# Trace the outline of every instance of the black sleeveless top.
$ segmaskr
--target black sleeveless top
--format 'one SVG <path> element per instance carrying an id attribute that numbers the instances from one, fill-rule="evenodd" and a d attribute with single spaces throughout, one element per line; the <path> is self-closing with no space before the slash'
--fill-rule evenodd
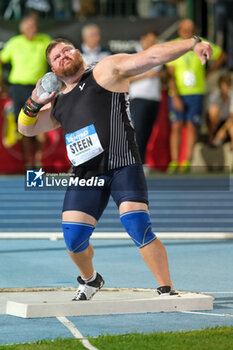
<path id="1" fill-rule="evenodd" d="M 105 173 L 110 170 L 132 164 L 141 162 L 136 142 L 134 129 L 130 118 L 128 93 L 118 93 L 107 91 L 94 81 L 93 72 L 93 66 L 85 71 L 81 79 L 75 88 L 66 94 L 60 93 L 56 98 L 52 113 L 56 120 L 61 124 L 66 141 L 68 153 L 73 157 L 82 152 L 85 147 L 88 149 L 88 145 L 92 142 L 91 138 L 87 135 L 86 139 L 83 139 L 84 132 L 88 135 L 90 127 L 95 130 L 100 143 L 101 153 L 97 149 L 97 155 L 86 161 L 78 161 L 76 166 L 76 161 L 72 162 L 74 166 L 73 170 L 76 176 L 87 178 Z"/>

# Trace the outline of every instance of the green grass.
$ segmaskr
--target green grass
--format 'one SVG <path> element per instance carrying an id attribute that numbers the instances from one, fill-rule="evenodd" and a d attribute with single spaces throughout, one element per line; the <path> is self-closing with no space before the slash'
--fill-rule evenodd
<path id="1" fill-rule="evenodd" d="M 81 343 L 79 340 L 71 338 L 67 339 L 56 339 L 53 341 L 44 341 L 46 340 L 35 342 L 37 343 L 29 343 L 10 345 L 4 345 L 0 346 L 0 350 L 60 350 L 58 349 L 67 350 L 74 350 L 72 349 L 79 350 L 86 350 L 86 349 Z"/>
<path id="2" fill-rule="evenodd" d="M 100 336 L 96 338 L 89 338 L 90 343 L 100 350 L 198 350 L 233 350 L 233 327 L 216 327 L 216 328 L 194 331 L 158 333 L 143 334 L 133 333 L 125 335 L 113 336 L 105 335 L 107 336 Z M 59 349 L 66 350 L 81 350 L 85 349 L 79 341 L 75 339 L 57 339 L 53 341 L 42 341 L 28 344 L 6 345 L 0 346 L 0 350 L 55 350 Z"/>
<path id="3" fill-rule="evenodd" d="M 218 328 L 196 331 L 159 333 L 143 334 L 131 334 L 119 337 L 113 336 L 102 336 L 92 340 L 93 345 L 102 350 L 174 350 L 233 350 L 233 327 L 216 327 Z"/>

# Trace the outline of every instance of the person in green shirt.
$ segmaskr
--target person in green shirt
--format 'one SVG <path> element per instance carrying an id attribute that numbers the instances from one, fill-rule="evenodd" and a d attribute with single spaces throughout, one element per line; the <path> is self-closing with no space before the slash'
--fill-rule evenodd
<path id="1" fill-rule="evenodd" d="M 169 93 L 170 97 L 169 102 L 169 107 L 170 111 L 169 115 L 171 123 L 170 148 L 171 160 L 167 170 L 169 173 L 173 173 L 177 171 L 179 166 L 179 152 L 181 141 L 181 133 L 184 122 L 187 126 L 186 159 L 181 163 L 179 171 L 185 172 L 189 170 L 192 155 L 197 136 L 197 132 L 201 124 L 202 111 L 203 105 L 203 100 L 205 92 L 205 84 L 206 76 L 208 75 L 220 66 L 226 59 L 226 55 L 219 46 L 212 43 L 211 44 L 213 51 L 213 55 L 210 59 L 214 62 L 206 72 L 205 70 L 205 66 L 203 66 L 200 59 L 195 55 L 194 51 L 190 51 L 174 61 L 167 63 L 167 66 L 170 77 L 169 82 Z M 175 40 L 189 39 L 195 34 L 195 26 L 194 22 L 188 19 L 183 19 L 180 24 L 178 30 L 179 37 Z"/>
<path id="2" fill-rule="evenodd" d="M 16 118 L 18 117 L 20 110 L 24 104 L 25 100 L 31 95 L 36 83 L 47 71 L 48 67 L 45 55 L 46 48 L 51 41 L 51 37 L 46 34 L 38 33 L 37 20 L 32 17 L 25 17 L 20 23 L 19 29 L 21 34 L 14 36 L 9 39 L 0 53 L 0 64 L 10 63 L 11 67 L 8 79 L 10 97 L 13 99 L 14 111 Z M 41 157 L 41 152 L 42 144 L 45 136 L 41 135 L 30 140 L 24 136 L 22 140 L 22 146 L 25 164 L 29 166 L 31 157 L 30 152 L 30 148 L 31 141 L 33 141 L 35 150 L 35 162 L 39 162 Z"/>

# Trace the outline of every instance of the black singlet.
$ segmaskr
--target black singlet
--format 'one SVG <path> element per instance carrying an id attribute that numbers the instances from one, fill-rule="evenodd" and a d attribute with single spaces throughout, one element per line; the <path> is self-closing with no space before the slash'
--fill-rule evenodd
<path id="1" fill-rule="evenodd" d="M 75 175 L 86 178 L 102 174 L 113 169 L 141 162 L 136 142 L 134 129 L 130 118 L 128 93 L 115 93 L 106 90 L 97 84 L 93 76 L 93 66 L 85 71 L 81 79 L 75 88 L 66 94 L 60 93 L 56 98 L 52 113 L 56 120 L 61 124 L 65 138 L 70 135 L 93 124 L 98 136 L 103 152 L 91 159 L 73 168 Z"/>

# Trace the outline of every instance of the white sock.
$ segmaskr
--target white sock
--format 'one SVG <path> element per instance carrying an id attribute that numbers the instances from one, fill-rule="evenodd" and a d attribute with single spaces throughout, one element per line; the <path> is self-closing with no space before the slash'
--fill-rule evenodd
<path id="1" fill-rule="evenodd" d="M 84 279 L 82 280 L 86 283 L 91 282 L 95 280 L 97 275 L 97 273 L 94 269 L 94 272 L 92 276 L 87 279 L 82 278 Z"/>

